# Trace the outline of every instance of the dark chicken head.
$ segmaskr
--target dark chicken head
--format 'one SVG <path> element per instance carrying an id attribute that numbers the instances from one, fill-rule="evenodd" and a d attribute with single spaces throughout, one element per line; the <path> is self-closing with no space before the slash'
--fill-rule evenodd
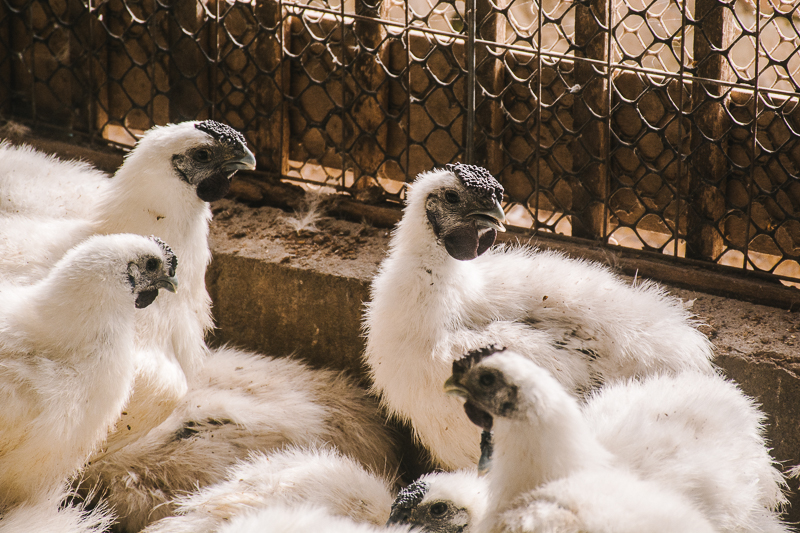
<path id="1" fill-rule="evenodd" d="M 256 162 L 254 155 L 247 147 L 246 139 L 241 133 L 227 125 L 211 120 L 194 123 L 194 128 L 206 134 L 205 138 L 199 143 L 182 152 L 172 156 L 173 167 L 183 180 L 195 187 L 197 196 L 203 201 L 210 202 L 222 198 L 229 190 L 232 177 L 237 170 L 246 169 L 251 170 L 255 168 Z"/>
<path id="2" fill-rule="evenodd" d="M 458 163 L 446 166 L 446 170 L 458 179 L 431 191 L 427 196 L 425 206 L 427 216 L 436 237 L 444 246 L 450 256 L 459 260 L 472 260 L 487 251 L 494 242 L 498 231 L 506 231 L 502 224 L 506 219 L 501 205 L 503 188 L 486 168 Z"/>
<path id="3" fill-rule="evenodd" d="M 131 291 L 136 295 L 135 304 L 136 308 L 144 308 L 148 306 L 156 299 L 159 289 L 163 288 L 173 293 L 177 291 L 178 282 L 175 276 L 177 265 L 177 258 L 171 248 L 159 238 L 150 236 L 150 239 L 157 243 L 163 252 L 162 256 L 144 254 L 128 264 L 127 271 L 128 280 L 131 286 Z"/>
<path id="4" fill-rule="evenodd" d="M 513 415 L 517 408 L 518 387 L 509 381 L 501 371 L 493 366 L 484 364 L 484 360 L 488 357 L 505 349 L 491 346 L 471 352 L 463 358 L 453 362 L 453 373 L 444 384 L 445 392 L 464 398 L 466 401 L 464 406 L 465 412 L 472 422 L 487 432 L 492 430 L 494 416 L 507 417 Z"/>

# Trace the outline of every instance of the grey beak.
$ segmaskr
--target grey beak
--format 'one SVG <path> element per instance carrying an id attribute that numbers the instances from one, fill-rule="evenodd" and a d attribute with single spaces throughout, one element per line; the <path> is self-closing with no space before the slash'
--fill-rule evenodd
<path id="1" fill-rule="evenodd" d="M 246 147 L 244 147 L 245 154 L 239 158 L 233 159 L 228 161 L 223 164 L 223 170 L 227 172 L 234 172 L 240 170 L 254 170 L 256 167 L 256 160 L 254 154 Z"/>
<path id="2" fill-rule="evenodd" d="M 505 222 L 506 218 L 503 209 L 499 202 L 495 198 L 494 205 L 490 208 L 477 210 L 470 212 L 467 216 L 475 219 L 479 226 L 489 227 L 501 232 L 506 232 L 505 228 L 502 223 Z"/>
<path id="3" fill-rule="evenodd" d="M 172 293 L 176 293 L 179 285 L 177 278 L 174 276 L 163 276 L 156 281 L 156 288 L 163 288 Z"/>

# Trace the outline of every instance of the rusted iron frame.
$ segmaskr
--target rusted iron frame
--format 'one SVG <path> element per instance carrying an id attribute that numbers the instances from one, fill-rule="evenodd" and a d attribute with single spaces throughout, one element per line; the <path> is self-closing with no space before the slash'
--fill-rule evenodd
<path id="1" fill-rule="evenodd" d="M 759 55 L 761 43 L 760 38 L 760 18 L 761 14 L 760 5 L 760 1 L 755 1 L 756 12 L 755 21 L 756 25 L 755 32 L 754 76 L 753 105 L 753 120 L 750 169 L 747 182 L 748 200 L 746 214 L 746 219 L 742 268 L 747 269 L 749 261 L 750 229 L 752 221 L 752 206 L 755 194 L 754 180 L 754 176 L 756 169 L 756 159 L 758 151 L 758 142 L 757 138 L 758 134 L 759 102 Z"/>
<path id="2" fill-rule="evenodd" d="M 475 47 L 475 43 L 477 28 L 477 0 L 465 0 L 465 5 L 467 21 L 467 35 L 465 51 L 466 57 L 467 76 L 466 85 L 466 111 L 467 115 L 466 119 L 465 144 L 465 163 L 470 164 L 474 164 L 475 157 L 474 148 L 475 108 L 476 74 L 475 56 L 476 52 Z"/>
<path id="3" fill-rule="evenodd" d="M 614 89 L 612 63 L 613 21 L 613 12 L 615 5 L 615 0 L 606 0 L 606 30 L 608 33 L 606 41 L 606 115 L 605 120 L 606 124 L 605 153 L 605 196 L 603 200 L 603 222 L 601 238 L 603 242 L 608 243 L 609 234 L 608 230 L 609 214 L 609 205 L 612 186 L 611 175 L 611 152 L 612 132 L 611 121 Z"/>
<path id="4" fill-rule="evenodd" d="M 538 80 L 537 87 L 537 136 L 535 144 L 535 156 L 536 160 L 534 182 L 534 195 L 533 232 L 539 232 L 539 221 L 538 219 L 539 213 L 540 179 L 541 175 L 540 165 L 542 120 L 543 115 L 542 110 L 542 75 L 543 71 L 542 46 L 542 38 L 544 11 L 543 0 L 536 0 L 538 4 L 537 39 L 537 76 Z M 524 208 L 528 209 L 528 201 Z"/>
<path id="5" fill-rule="evenodd" d="M 685 30 L 687 23 L 687 0 L 676 0 L 681 2 L 681 39 L 680 62 L 678 82 L 678 109 L 676 114 L 678 121 L 677 158 L 677 169 L 676 186 L 674 189 L 676 210 L 675 217 L 673 224 L 673 257 L 679 257 L 680 220 L 682 208 L 680 182 L 684 170 L 683 165 L 685 157 L 683 153 L 683 130 L 684 108 L 685 70 L 686 34 Z M 667 91 L 669 86 L 667 81 Z"/>

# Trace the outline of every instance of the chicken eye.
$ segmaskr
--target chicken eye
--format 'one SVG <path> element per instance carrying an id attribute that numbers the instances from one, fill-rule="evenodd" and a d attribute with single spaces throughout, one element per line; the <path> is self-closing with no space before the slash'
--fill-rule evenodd
<path id="1" fill-rule="evenodd" d="M 154 258 L 150 258 L 146 263 L 145 267 L 147 271 L 151 272 L 155 272 L 158 268 L 159 266 L 159 262 L 158 260 Z"/>
<path id="2" fill-rule="evenodd" d="M 495 384 L 495 376 L 490 373 L 483 373 L 479 378 L 479 382 L 481 386 L 486 387 L 490 387 Z"/>
<path id="3" fill-rule="evenodd" d="M 211 154 L 209 150 L 205 149 L 201 149 L 196 151 L 194 155 L 194 159 L 199 162 L 204 163 L 208 163 L 211 159 Z"/>
<path id="4" fill-rule="evenodd" d="M 452 204 L 457 204 L 460 200 L 460 198 L 457 192 L 449 190 L 445 192 L 445 197 L 446 201 Z"/>
<path id="5" fill-rule="evenodd" d="M 436 517 L 440 517 L 444 515 L 447 511 L 447 505 L 443 502 L 438 502 L 431 505 L 430 510 L 431 515 Z"/>

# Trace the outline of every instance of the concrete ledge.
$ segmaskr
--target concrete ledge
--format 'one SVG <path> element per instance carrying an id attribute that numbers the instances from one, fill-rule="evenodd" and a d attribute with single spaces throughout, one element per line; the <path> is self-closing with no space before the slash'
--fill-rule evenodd
<path id="1" fill-rule="evenodd" d="M 252 208 L 228 199 L 214 204 L 215 219 L 212 223 L 210 241 L 214 258 L 208 272 L 207 282 L 213 301 L 217 328 L 213 342 L 227 342 L 263 353 L 279 355 L 292 353 L 314 366 L 341 369 L 366 382 L 361 356 L 364 346 L 360 325 L 364 301 L 369 297 L 369 284 L 386 252 L 389 231 L 338 220 L 324 220 L 316 224 L 319 231 L 295 231 L 291 226 L 297 217 L 271 207 Z M 693 311 L 708 324 L 702 328 L 717 346 L 717 364 L 747 392 L 761 403 L 768 416 L 768 432 L 775 458 L 787 467 L 800 463 L 800 326 L 797 313 L 674 287 L 666 287 L 674 294 L 691 303 Z M 409 448 L 409 478 L 424 469 L 418 449 Z M 800 521 L 800 497 L 794 482 L 790 497 L 794 505 L 786 517 L 793 521 Z"/>

